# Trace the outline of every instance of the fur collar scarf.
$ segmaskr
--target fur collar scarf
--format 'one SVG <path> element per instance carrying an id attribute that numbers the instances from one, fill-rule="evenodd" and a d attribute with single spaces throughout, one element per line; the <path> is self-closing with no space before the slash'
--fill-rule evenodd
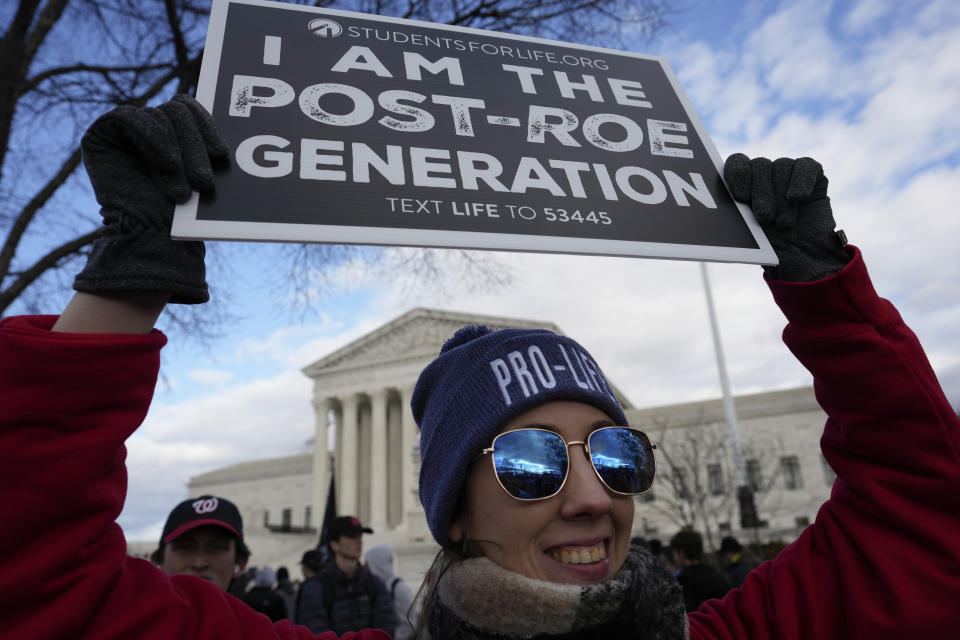
<path id="1" fill-rule="evenodd" d="M 441 579 L 435 590 L 427 624 L 430 640 L 509 640 L 524 638 L 563 640 L 611 639 L 625 637 L 641 640 L 682 640 L 688 636 L 687 622 L 681 588 L 664 566 L 644 549 L 633 546 L 619 574 L 607 582 L 584 586 L 554 583 L 531 579 L 501 568 L 486 558 L 472 558 L 452 566 Z"/>

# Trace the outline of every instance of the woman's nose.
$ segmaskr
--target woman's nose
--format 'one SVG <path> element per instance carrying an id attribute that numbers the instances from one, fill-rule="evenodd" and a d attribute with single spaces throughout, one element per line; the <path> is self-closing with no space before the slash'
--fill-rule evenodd
<path id="1" fill-rule="evenodd" d="M 574 445 L 569 448 L 570 467 L 566 484 L 563 489 L 561 512 L 562 517 L 570 519 L 589 519 L 597 517 L 610 511 L 612 504 L 611 496 L 600 481 L 593 468 L 592 464 L 588 458 L 582 445 Z"/>

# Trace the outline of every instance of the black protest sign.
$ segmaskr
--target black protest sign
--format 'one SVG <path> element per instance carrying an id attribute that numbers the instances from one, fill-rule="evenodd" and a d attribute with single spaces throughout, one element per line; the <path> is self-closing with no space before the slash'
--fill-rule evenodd
<path id="1" fill-rule="evenodd" d="M 177 208 L 175 237 L 435 246 L 706 259 L 769 263 L 776 259 L 747 209 L 734 204 L 719 176 L 719 158 L 665 61 L 652 57 L 491 32 L 251 0 L 216 0 L 213 7 L 198 96 L 215 117 L 233 151 L 231 167 L 218 176 L 216 192 Z"/>

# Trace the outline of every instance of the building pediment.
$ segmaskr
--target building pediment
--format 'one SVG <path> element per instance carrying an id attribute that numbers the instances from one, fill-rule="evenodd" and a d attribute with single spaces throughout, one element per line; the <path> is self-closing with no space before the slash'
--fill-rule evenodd
<path id="1" fill-rule="evenodd" d="M 415 308 L 302 369 L 306 376 L 313 378 L 336 372 L 380 366 L 387 363 L 416 359 L 428 361 L 438 354 L 444 342 L 460 328 L 467 325 L 485 325 L 494 330 L 508 328 L 539 328 L 561 333 L 553 323 L 502 317 L 452 312 L 421 308 Z"/>

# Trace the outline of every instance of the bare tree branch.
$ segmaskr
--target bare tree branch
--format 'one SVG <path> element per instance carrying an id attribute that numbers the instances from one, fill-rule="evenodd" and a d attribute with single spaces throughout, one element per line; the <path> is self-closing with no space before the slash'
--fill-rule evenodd
<path id="1" fill-rule="evenodd" d="M 99 235 L 100 230 L 96 229 L 78 237 L 56 248 L 39 259 L 27 270 L 14 275 L 18 276 L 9 287 L 0 292 L 0 314 L 2 314 L 17 297 L 22 294 L 24 290 L 46 271 L 54 268 L 65 258 L 70 256 L 79 251 L 93 241 Z"/>
<path id="2" fill-rule="evenodd" d="M 716 548 L 722 524 L 731 524 L 737 512 L 737 488 L 726 432 L 721 423 L 707 423 L 702 411 L 700 417 L 686 421 L 682 425 L 672 425 L 668 416 L 652 419 L 653 425 L 658 432 L 657 451 L 658 467 L 663 471 L 657 475 L 657 484 L 667 490 L 657 490 L 652 501 L 643 502 L 644 508 L 666 518 L 679 529 L 691 529 L 699 531 L 703 535 L 707 548 Z M 778 451 L 782 449 L 782 443 L 755 439 L 745 445 L 744 455 L 760 463 L 763 477 L 756 492 L 761 506 L 770 511 L 774 506 L 769 499 L 777 493 L 771 491 L 779 476 Z M 722 476 L 722 487 L 711 486 L 709 477 L 705 477 L 709 464 L 720 464 Z"/>
<path id="3" fill-rule="evenodd" d="M 0 253 L 0 273 L 8 274 L 15 254 L 24 234 L 36 215 L 52 196 L 66 181 L 80 163 L 81 151 L 78 146 L 65 161 L 60 169 L 28 203 L 14 220 Z M 76 248 L 61 254 L 61 250 L 67 246 L 72 246 L 72 242 L 50 252 L 22 273 L 32 274 L 26 282 L 22 275 L 16 280 L 14 285 L 0 293 L 4 297 L 19 284 L 26 283 L 10 298 L 10 302 L 47 269 L 55 266 L 63 256 L 75 252 Z M 178 70 L 172 70 L 159 79 L 132 103 L 140 105 L 146 104 L 152 97 L 158 94 Z M 87 242 L 92 241 L 98 230 L 80 237 L 88 238 Z M 9 306 L 9 302 L 0 307 L 0 313 Z M 60 256 L 51 260 L 47 260 L 51 256 Z"/>
<path id="4" fill-rule="evenodd" d="M 171 68 L 171 64 L 167 63 L 148 65 L 108 66 L 98 66 L 79 63 L 74 65 L 49 69 L 44 71 L 33 77 L 25 80 L 20 93 L 22 95 L 35 89 L 43 82 L 56 76 L 73 74 L 79 72 L 93 73 L 102 76 L 106 81 L 112 74 L 119 73 L 152 71 Z"/>
<path id="5" fill-rule="evenodd" d="M 164 4 L 166 11 L 167 21 L 170 28 L 173 40 L 176 63 L 181 66 L 187 66 L 190 57 L 188 53 L 183 34 L 180 27 L 179 17 L 177 15 L 174 0 L 164 0 Z"/>
<path id="6" fill-rule="evenodd" d="M 62 15 L 64 10 L 70 0 L 50 0 L 43 10 L 34 28 L 26 42 L 24 57 L 27 68 L 32 63 L 37 53 L 52 29 Z"/>
<path id="7" fill-rule="evenodd" d="M 80 149 L 76 148 L 62 165 L 60 169 L 28 203 L 14 221 L 0 252 L 0 272 L 4 273 L 8 272 L 17 248 L 23 236 L 34 217 L 61 185 L 62 186 L 80 163 L 81 155 Z"/>

